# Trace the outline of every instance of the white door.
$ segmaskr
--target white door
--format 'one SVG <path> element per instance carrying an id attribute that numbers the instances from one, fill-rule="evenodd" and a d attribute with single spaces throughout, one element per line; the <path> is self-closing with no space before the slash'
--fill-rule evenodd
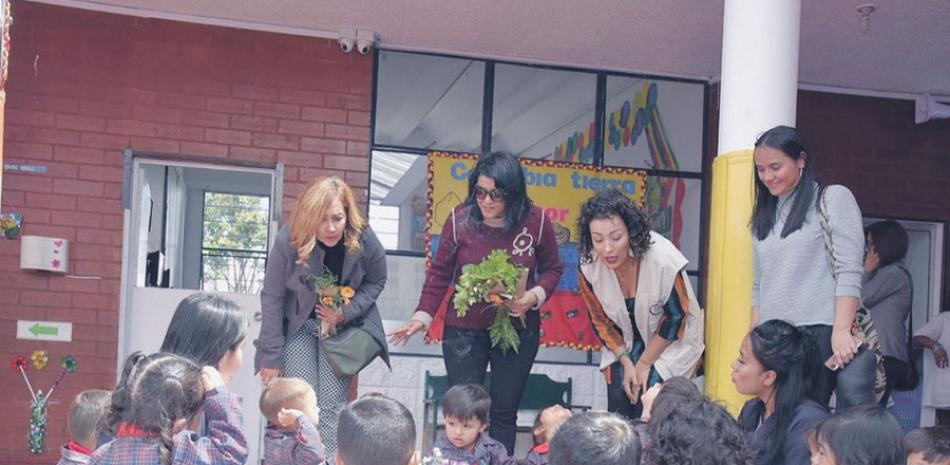
<path id="1" fill-rule="evenodd" d="M 262 387 L 258 378 L 253 375 L 254 346 L 252 342 L 260 332 L 260 302 L 259 293 L 267 251 L 275 234 L 280 210 L 277 181 L 280 168 L 254 168 L 196 164 L 137 157 L 127 152 L 130 182 L 126 196 L 124 252 L 118 352 L 119 369 L 128 355 L 138 349 L 151 354 L 159 349 L 176 306 L 185 297 L 200 290 L 219 294 L 238 303 L 250 321 L 244 348 L 244 365 L 228 388 L 242 396 L 249 450 L 248 464 L 260 463 L 264 421 L 259 413 L 258 402 Z"/>

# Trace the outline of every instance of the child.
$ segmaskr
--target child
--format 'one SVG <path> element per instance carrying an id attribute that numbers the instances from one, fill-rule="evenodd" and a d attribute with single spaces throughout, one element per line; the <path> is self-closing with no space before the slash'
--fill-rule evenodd
<path id="1" fill-rule="evenodd" d="M 492 402 L 487 392 L 480 386 L 470 384 L 454 385 L 444 394 L 442 407 L 446 430 L 438 435 L 433 455 L 440 455 L 442 459 L 453 465 L 469 464 L 474 465 L 490 465 L 513 464 L 517 462 L 508 455 L 504 445 L 484 433 L 488 425 L 488 418 Z"/>
<path id="2" fill-rule="evenodd" d="M 811 464 L 816 465 L 883 465 L 904 464 L 906 459 L 902 443 L 903 433 L 895 418 L 882 407 L 875 405 L 862 405 L 843 410 L 817 424 L 806 437 L 811 454 Z"/>
<path id="3" fill-rule="evenodd" d="M 907 465 L 950 465 L 950 428 L 943 426 L 936 426 L 916 429 L 912 431 L 905 436 L 903 443 L 907 457 Z"/>
<path id="4" fill-rule="evenodd" d="M 550 464 L 555 465 L 639 465 L 640 451 L 640 444 L 636 433 L 630 424 L 622 417 L 614 413 L 600 412 L 589 412 L 572 416 L 558 428 L 550 443 Z"/>
<path id="5" fill-rule="evenodd" d="M 547 465 L 548 459 L 549 443 L 557 428 L 572 416 L 571 410 L 565 408 L 560 405 L 555 404 L 539 411 L 534 423 L 532 431 L 534 442 L 534 446 L 529 453 L 526 459 L 526 465 Z"/>
<path id="6" fill-rule="evenodd" d="M 103 390 L 86 390 L 77 395 L 69 411 L 68 426 L 71 441 L 61 447 L 61 458 L 56 465 L 78 465 L 88 463 L 90 456 L 96 448 L 99 438 L 107 429 L 106 425 L 110 402 L 110 392 Z"/>
<path id="7" fill-rule="evenodd" d="M 127 361 L 121 379 L 112 396 L 112 412 L 117 421 L 116 439 L 94 451 L 89 464 L 182 465 L 243 465 L 247 459 L 248 451 L 243 428 L 243 417 L 238 396 L 228 391 L 221 375 L 215 368 L 208 366 L 202 368 L 193 362 L 180 356 L 162 353 L 145 356 L 135 352 Z M 202 407 L 208 426 L 207 436 L 201 437 L 183 428 Z"/>
<path id="8" fill-rule="evenodd" d="M 659 405 L 654 405 L 646 436 L 653 441 L 648 456 L 650 465 L 756 465 L 755 447 L 750 436 L 740 428 L 736 421 L 724 407 L 710 400 L 682 400 L 661 414 L 658 410 Z M 791 465 L 798 465 L 802 462 L 773 462 Z"/>
<path id="9" fill-rule="evenodd" d="M 661 421 L 677 406 L 689 402 L 700 402 L 704 399 L 703 395 L 696 386 L 688 378 L 676 376 L 669 379 L 660 384 L 656 384 L 649 389 L 641 396 L 642 410 L 640 421 L 634 423 L 634 428 L 637 432 L 641 443 L 641 463 L 653 463 L 650 455 L 653 445 L 652 439 L 648 431 L 650 423 Z"/>
<path id="10" fill-rule="evenodd" d="M 419 454 L 415 451 L 416 433 L 415 421 L 407 408 L 397 401 L 379 394 L 368 394 L 345 407 L 340 414 L 337 433 L 338 439 L 334 457 L 336 465 L 419 465 Z"/>
<path id="11" fill-rule="evenodd" d="M 264 390 L 260 399 L 260 410 L 269 422 L 264 439 L 264 465 L 286 464 L 290 465 L 307 464 L 318 464 L 326 459 L 326 450 L 321 440 L 317 427 L 319 421 L 316 394 L 310 384 L 300 378 L 275 378 Z"/>

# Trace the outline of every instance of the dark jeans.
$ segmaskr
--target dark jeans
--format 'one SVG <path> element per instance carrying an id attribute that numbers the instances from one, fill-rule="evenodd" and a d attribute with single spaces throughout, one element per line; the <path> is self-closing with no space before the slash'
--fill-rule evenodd
<path id="1" fill-rule="evenodd" d="M 449 385 L 464 384 L 484 385 L 487 365 L 491 364 L 492 380 L 489 392 L 491 399 L 490 428 L 489 432 L 490 436 L 505 445 L 509 452 L 513 454 L 516 435 L 517 412 L 539 345 L 539 328 L 521 328 L 520 323 L 516 322 L 515 327 L 519 335 L 521 343 L 518 352 L 509 351 L 505 355 L 499 348 L 492 348 L 488 331 L 445 326 L 442 347 Z"/>
<path id="2" fill-rule="evenodd" d="M 836 410 L 842 410 L 846 408 L 859 405 L 875 403 L 874 386 L 876 371 L 876 358 L 873 353 L 862 346 L 853 360 L 843 368 L 837 371 L 831 371 L 823 363 L 834 354 L 831 345 L 832 325 L 809 325 L 798 327 L 814 338 L 817 345 L 819 355 L 818 366 L 813 368 L 813 372 L 815 380 L 814 392 L 814 399 L 822 405 L 828 406 L 832 392 L 836 392 Z"/>
<path id="3" fill-rule="evenodd" d="M 894 385 L 900 380 L 904 379 L 908 374 L 910 368 L 909 364 L 896 358 L 888 356 L 884 356 L 884 365 L 886 377 L 886 389 L 884 394 L 879 403 L 881 406 L 886 407 L 891 393 L 894 389 Z"/>
<path id="4" fill-rule="evenodd" d="M 636 420 L 640 418 L 642 411 L 642 403 L 638 401 L 637 403 L 631 403 L 624 390 L 622 382 L 625 369 L 621 363 L 615 362 L 606 369 L 610 371 L 610 381 L 607 385 L 607 408 L 608 412 L 616 413 L 631 420 Z"/>

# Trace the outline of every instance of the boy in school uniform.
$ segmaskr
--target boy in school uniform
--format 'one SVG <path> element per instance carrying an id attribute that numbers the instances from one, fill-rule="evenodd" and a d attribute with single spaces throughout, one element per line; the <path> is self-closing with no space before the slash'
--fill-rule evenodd
<path id="1" fill-rule="evenodd" d="M 61 447 L 61 458 L 56 465 L 83 465 L 89 462 L 90 457 L 95 449 L 100 438 L 106 430 L 107 418 L 111 401 L 111 393 L 107 391 L 94 389 L 81 392 L 76 397 L 69 411 L 68 428 L 71 440 Z"/>
<path id="2" fill-rule="evenodd" d="M 518 462 L 509 456 L 505 446 L 485 433 L 488 424 L 491 401 L 487 392 L 480 386 L 469 384 L 452 386 L 444 395 L 442 407 L 446 430 L 438 434 L 433 454 L 439 456 L 450 465 L 514 465 Z"/>
<path id="3" fill-rule="evenodd" d="M 262 414 L 269 420 L 264 439 L 264 465 L 315 465 L 325 462 L 327 455 L 317 427 L 319 420 L 316 395 L 310 384 L 300 378 L 275 378 L 264 390 L 260 399 L 260 407 Z"/>

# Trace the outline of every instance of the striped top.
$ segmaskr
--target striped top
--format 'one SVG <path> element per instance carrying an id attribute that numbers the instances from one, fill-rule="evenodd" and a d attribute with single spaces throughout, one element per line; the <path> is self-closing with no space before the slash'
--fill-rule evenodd
<path id="1" fill-rule="evenodd" d="M 861 212 L 852 193 L 845 186 L 833 185 L 827 187 L 824 192 L 835 257 L 836 268 L 833 275 L 828 260 L 817 207 L 809 209 L 801 228 L 781 239 L 781 232 L 797 191 L 779 197 L 776 221 L 770 234 L 763 241 L 753 237 L 753 252 L 754 274 L 751 305 L 760 309 L 760 323 L 774 319 L 785 320 L 797 326 L 820 324 L 833 325 L 835 300 L 837 296 L 860 297 L 862 288 L 864 241 Z"/>
<path id="2" fill-rule="evenodd" d="M 674 341 L 682 337 L 688 315 L 689 301 L 682 274 L 677 274 L 670 297 L 662 307 L 663 314 L 655 334 L 670 341 Z M 623 347 L 624 341 L 621 329 L 608 317 L 599 301 L 593 293 L 590 285 L 582 275 L 580 281 L 581 294 L 587 302 L 590 318 L 596 333 L 606 347 L 613 351 L 618 347 Z M 634 338 L 631 350 L 631 361 L 636 362 L 645 349 L 645 342 L 636 325 L 633 323 Z M 624 299 L 632 322 L 635 318 L 633 314 L 634 304 L 634 298 Z"/>

